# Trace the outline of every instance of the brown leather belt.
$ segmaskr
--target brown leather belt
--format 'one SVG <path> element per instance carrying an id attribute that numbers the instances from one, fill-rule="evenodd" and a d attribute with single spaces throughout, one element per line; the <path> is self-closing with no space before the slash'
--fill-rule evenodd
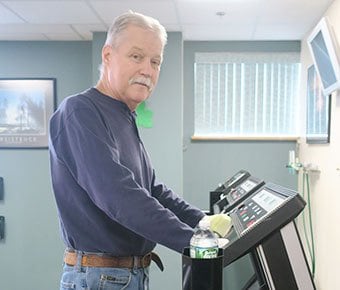
<path id="1" fill-rule="evenodd" d="M 121 257 L 105 255 L 101 256 L 96 254 L 82 254 L 81 262 L 81 266 L 86 267 L 102 267 L 125 268 L 135 268 L 133 267 L 141 268 L 145 268 L 151 265 L 151 260 L 155 262 L 161 271 L 163 271 L 164 267 L 160 258 L 156 253 L 151 252 L 143 256 L 135 256 Z M 77 263 L 77 252 L 68 250 L 65 250 L 64 261 L 67 265 L 71 266 L 75 266 Z"/>

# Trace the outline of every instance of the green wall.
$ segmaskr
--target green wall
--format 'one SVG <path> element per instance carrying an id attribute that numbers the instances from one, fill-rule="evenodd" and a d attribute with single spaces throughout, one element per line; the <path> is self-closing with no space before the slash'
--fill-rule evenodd
<path id="1" fill-rule="evenodd" d="M 241 168 L 248 169 L 254 175 L 291 187 L 296 187 L 296 177 L 289 175 L 285 168 L 289 150 L 295 148 L 295 142 L 192 142 L 190 138 L 193 133 L 194 108 L 193 95 L 193 56 L 195 51 L 205 51 L 229 48 L 242 49 L 252 47 L 271 47 L 266 43 L 235 43 L 183 42 L 181 33 L 170 33 L 158 86 L 146 105 L 153 113 L 153 128 L 140 128 L 142 137 L 153 161 L 159 180 L 163 181 L 186 199 L 199 207 L 208 208 L 208 192 L 220 182 Z M 58 289 L 62 262 L 63 244 L 60 238 L 55 204 L 51 187 L 49 174 L 48 153 L 46 149 L 31 150 L 25 149 L 0 149 L 0 176 L 4 177 L 5 187 L 5 200 L 0 202 L 0 214 L 6 217 L 6 239 L 0 242 L 0 289 L 9 290 L 16 289 L 35 290 Z M 57 103 L 68 95 L 84 90 L 97 82 L 101 48 L 105 38 L 105 33 L 95 33 L 92 42 L 0 42 L 0 77 L 55 77 L 57 81 Z M 154 265 L 151 269 L 151 289 L 174 290 L 181 289 L 181 256 L 161 246 L 157 246 L 157 250 L 163 258 L 166 269 L 162 274 Z M 271 43 L 275 49 L 287 48 L 299 49 L 299 44 Z M 247 264 L 243 264 L 232 271 L 239 273 L 248 269 Z M 234 275 L 228 275 L 229 279 L 234 281 Z"/>
<path id="2" fill-rule="evenodd" d="M 4 179 L 5 194 L 4 200 L 0 202 L 0 215 L 4 215 L 6 220 L 6 235 L 5 240 L 0 241 L 0 289 L 7 290 L 35 290 L 58 289 L 64 247 L 60 238 L 54 198 L 51 189 L 47 149 L 0 149 L 0 174 Z M 58 104 L 64 96 L 86 89 L 91 83 L 91 42 L 0 42 L 0 77 L 56 77 L 57 95 Z"/>

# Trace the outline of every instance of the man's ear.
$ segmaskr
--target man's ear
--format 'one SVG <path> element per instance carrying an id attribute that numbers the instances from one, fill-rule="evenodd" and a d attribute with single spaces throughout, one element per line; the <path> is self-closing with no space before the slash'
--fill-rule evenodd
<path id="1" fill-rule="evenodd" d="M 112 47 L 109 45 L 104 45 L 102 49 L 102 62 L 105 63 L 109 63 L 111 59 L 112 53 Z"/>

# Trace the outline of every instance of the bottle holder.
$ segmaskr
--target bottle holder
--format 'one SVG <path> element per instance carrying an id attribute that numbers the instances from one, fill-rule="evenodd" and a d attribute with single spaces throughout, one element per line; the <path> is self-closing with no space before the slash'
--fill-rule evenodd
<path id="1" fill-rule="evenodd" d="M 190 247 L 184 249 L 182 256 L 182 290 L 222 290 L 223 284 L 223 250 L 219 249 L 218 255 L 216 258 L 208 259 L 194 259 L 190 257 Z"/>

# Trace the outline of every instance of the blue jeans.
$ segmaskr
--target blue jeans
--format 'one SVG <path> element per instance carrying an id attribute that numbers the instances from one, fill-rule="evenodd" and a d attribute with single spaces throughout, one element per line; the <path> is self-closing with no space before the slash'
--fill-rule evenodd
<path id="1" fill-rule="evenodd" d="M 78 265 L 70 266 L 64 263 L 62 278 L 60 284 L 60 290 L 72 290 L 70 289 L 82 290 L 149 290 L 149 268 L 134 268 L 130 269 L 126 268 L 114 268 L 92 267 L 82 267 Z"/>

